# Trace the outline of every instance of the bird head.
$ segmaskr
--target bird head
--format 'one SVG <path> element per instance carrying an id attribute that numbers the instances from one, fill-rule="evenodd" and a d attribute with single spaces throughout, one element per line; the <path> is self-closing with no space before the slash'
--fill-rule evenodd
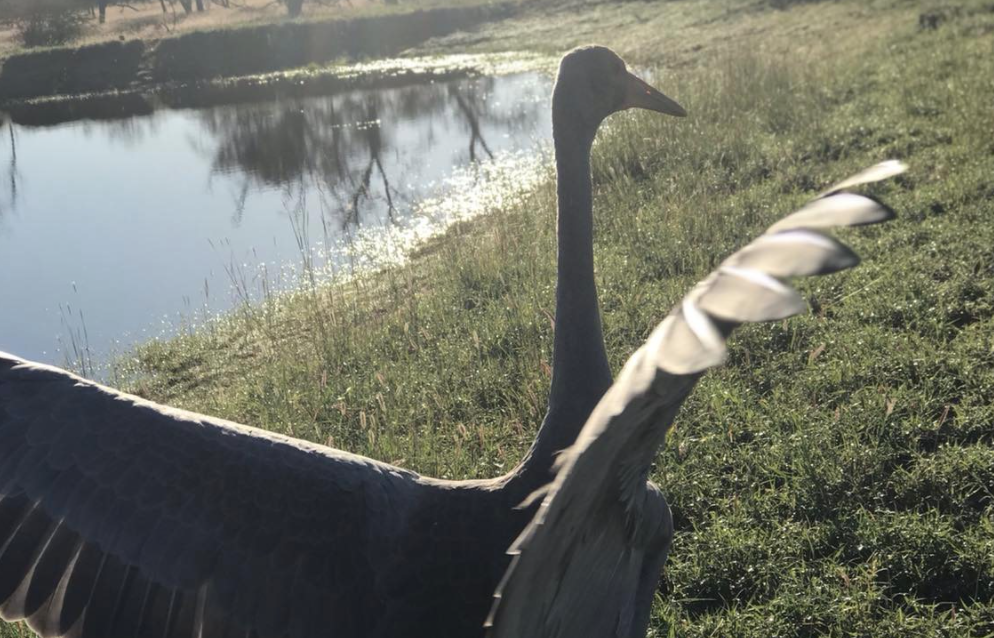
<path id="1" fill-rule="evenodd" d="M 584 127 L 593 130 L 610 114 L 630 108 L 641 108 L 679 117 L 685 116 L 686 112 L 678 103 L 628 71 L 625 63 L 614 51 L 602 46 L 585 46 L 571 51 L 562 58 L 553 97 L 553 110 L 565 109 L 571 111 Z"/>

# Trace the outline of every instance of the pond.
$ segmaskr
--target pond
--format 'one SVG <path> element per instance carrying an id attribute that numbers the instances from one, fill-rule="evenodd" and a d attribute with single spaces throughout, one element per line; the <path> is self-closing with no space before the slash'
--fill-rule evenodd
<path id="1" fill-rule="evenodd" d="M 290 289 L 308 267 L 324 276 L 400 261 L 412 246 L 455 221 L 483 212 L 494 199 L 527 187 L 542 175 L 542 157 L 552 130 L 547 108 L 551 79 L 540 72 L 457 78 L 309 96 L 191 109 L 163 109 L 132 116 L 113 115 L 51 125 L 5 123 L 0 140 L 0 350 L 58 365 L 107 360 L 139 341 L 175 333 L 178 328 L 252 300 L 262 290 Z"/>

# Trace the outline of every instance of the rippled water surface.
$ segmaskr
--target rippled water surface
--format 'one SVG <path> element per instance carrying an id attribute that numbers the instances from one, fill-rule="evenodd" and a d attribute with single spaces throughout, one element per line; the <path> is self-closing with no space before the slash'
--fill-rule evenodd
<path id="1" fill-rule="evenodd" d="M 325 272 L 402 259 L 407 248 L 453 221 L 483 212 L 492 201 L 528 187 L 541 173 L 541 150 L 551 134 L 547 108 L 550 79 L 538 72 L 467 79 L 197 110 L 166 110 L 123 119 L 75 122 L 45 127 L 5 123 L 0 140 L 0 349 L 33 359 L 61 364 L 78 359 L 83 351 L 98 362 L 144 338 L 170 333 L 190 318 L 224 311 L 260 290 L 263 279 L 274 288 L 291 287 L 305 260 Z"/>

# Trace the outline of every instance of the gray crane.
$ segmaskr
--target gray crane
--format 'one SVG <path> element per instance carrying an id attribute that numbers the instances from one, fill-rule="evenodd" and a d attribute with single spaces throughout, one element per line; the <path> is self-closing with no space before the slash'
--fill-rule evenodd
<path id="1" fill-rule="evenodd" d="M 355 455 L 214 418 L 150 403 L 50 367 L 0 354 L 0 615 L 7 620 L 25 619 L 42 637 L 311 638 L 324 635 L 339 638 L 454 638 L 481 636 L 493 593 L 510 560 L 505 551 L 532 518 L 536 508 L 517 508 L 528 495 L 549 482 L 556 453 L 570 446 L 612 379 L 604 349 L 594 280 L 589 153 L 598 126 L 609 114 L 628 108 L 643 108 L 678 116 L 686 114 L 678 104 L 629 73 L 619 56 L 600 46 L 571 51 L 561 62 L 552 105 L 558 188 L 558 275 L 552 385 L 547 414 L 527 458 L 509 474 L 488 481 L 441 481 Z M 653 538 L 638 577 L 636 611 L 629 636 L 643 636 L 650 602 L 668 542 L 669 507 L 657 489 L 645 484 L 640 505 L 646 525 L 640 535 Z"/>

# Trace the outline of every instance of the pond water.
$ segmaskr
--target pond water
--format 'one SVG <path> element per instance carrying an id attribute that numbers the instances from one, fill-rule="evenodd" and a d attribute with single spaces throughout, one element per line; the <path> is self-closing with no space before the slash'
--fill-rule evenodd
<path id="1" fill-rule="evenodd" d="M 201 109 L 161 110 L 140 116 L 71 122 L 50 126 L 23 126 L 7 121 L 0 137 L 0 349 L 34 360 L 78 366 L 81 359 L 104 361 L 139 341 L 172 333 L 184 323 L 229 309 L 267 287 L 283 290 L 295 284 L 305 263 L 324 274 L 400 260 L 411 245 L 455 221 L 484 211 L 492 199 L 526 187 L 541 175 L 542 153 L 552 132 L 547 109 L 551 79 L 539 72 L 503 76 L 467 78 Z"/>

